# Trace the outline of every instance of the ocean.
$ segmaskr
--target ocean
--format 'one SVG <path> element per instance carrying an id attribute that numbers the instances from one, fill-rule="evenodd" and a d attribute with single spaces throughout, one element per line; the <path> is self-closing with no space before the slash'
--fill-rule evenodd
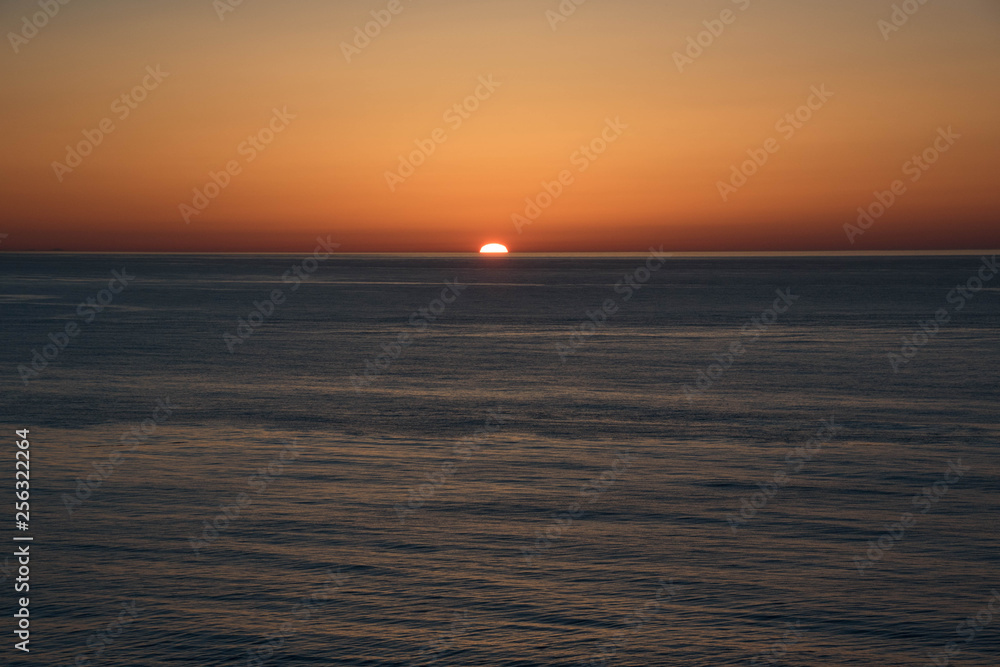
<path id="1" fill-rule="evenodd" d="M 2 570 L 7 614 L 3 663 L 14 665 L 371 665 L 578 665 L 993 666 L 1000 664 L 1000 410 L 1000 283 L 989 256 L 801 257 L 539 256 L 354 256 L 317 253 L 297 255 L 0 254 L 3 426 L 9 435 L 8 502 L 14 492 L 15 430 L 30 430 L 30 530 L 15 529 L 13 503 Z M 15 600 L 30 595 L 30 654 L 15 650 Z M 15 592 L 17 535 L 30 535 L 30 593 Z"/>

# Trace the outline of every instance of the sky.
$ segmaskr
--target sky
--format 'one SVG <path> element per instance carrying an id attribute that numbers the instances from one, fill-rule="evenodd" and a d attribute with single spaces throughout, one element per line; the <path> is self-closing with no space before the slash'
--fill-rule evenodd
<path id="1" fill-rule="evenodd" d="M 292 252 L 314 248 L 316 236 L 330 237 L 345 252 L 469 252 L 496 241 L 516 252 L 641 252 L 652 246 L 671 251 L 942 250 L 1000 248 L 1000 191 L 996 159 L 1000 149 L 1000 4 L 994 1 L 838 0 L 614 0 L 378 0 L 191 0 L 104 1 L 10 0 L 0 5 L 3 140 L 0 146 L 0 250 Z"/>

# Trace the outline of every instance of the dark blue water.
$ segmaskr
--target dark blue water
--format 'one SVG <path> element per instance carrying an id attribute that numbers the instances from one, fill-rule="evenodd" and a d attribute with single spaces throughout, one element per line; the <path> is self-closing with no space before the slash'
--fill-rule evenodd
<path id="1" fill-rule="evenodd" d="M 31 655 L 14 651 L 12 556 L 4 562 L 4 663 L 31 665 L 927 665 L 950 647 L 953 665 L 1000 665 L 1000 457 L 999 444 L 1000 276 L 956 294 L 984 266 L 980 257 L 715 259 L 624 257 L 594 258 L 369 257 L 231 256 L 28 255 L 0 255 L 3 429 L 31 431 Z"/>

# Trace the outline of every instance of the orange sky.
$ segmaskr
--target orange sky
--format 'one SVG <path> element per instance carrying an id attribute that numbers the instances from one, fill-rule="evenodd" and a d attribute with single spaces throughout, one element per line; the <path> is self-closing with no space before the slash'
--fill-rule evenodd
<path id="1" fill-rule="evenodd" d="M 310 249 L 317 234 L 330 235 L 346 252 L 471 251 L 488 242 L 502 242 L 515 251 L 639 251 L 663 244 L 667 250 L 796 250 L 1000 248 L 1000 203 L 996 159 L 1000 151 L 1000 6 L 989 0 L 955 0 L 926 4 L 885 40 L 878 21 L 891 19 L 893 1 L 711 0 L 590 0 L 553 28 L 546 11 L 558 9 L 560 0 L 400 0 L 387 26 L 348 62 L 342 45 L 390 1 L 247 0 L 221 16 L 211 1 L 68 3 L 33 34 L 23 21 L 40 11 L 36 2 L 14 0 L 0 7 L 4 33 L 2 120 L 0 250 L 291 251 Z M 844 228 L 898 179 L 907 189 L 852 245 Z M 778 150 L 724 202 L 719 184 L 771 138 Z M 549 207 L 519 233 L 512 218 L 562 175 L 567 183 Z M 941 127 L 960 135 L 927 171 L 903 165 L 933 145 Z M 729 20 L 697 55 L 679 68 L 675 54 L 721 15 Z M 832 92 L 793 133 L 776 122 L 809 101 L 814 85 Z M 435 150 L 404 179 L 386 177 L 419 142 Z M 202 211 L 194 214 L 195 194 L 228 166 L 234 174 Z M 66 147 L 86 140 L 84 131 L 101 141 L 69 171 Z M 593 161 L 579 150 L 603 134 L 614 139 Z M 246 141 L 270 124 L 279 131 L 259 150 Z M 148 90 L 121 101 L 145 80 Z M 468 99 L 471 110 L 445 112 Z"/>

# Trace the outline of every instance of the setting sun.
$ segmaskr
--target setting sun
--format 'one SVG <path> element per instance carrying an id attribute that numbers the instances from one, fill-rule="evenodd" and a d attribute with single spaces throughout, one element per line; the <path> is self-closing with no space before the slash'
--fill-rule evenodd
<path id="1" fill-rule="evenodd" d="M 494 244 L 487 244 L 481 248 L 480 253 L 485 254 L 508 254 L 508 249 L 504 245 L 498 244 L 492 243 Z"/>

